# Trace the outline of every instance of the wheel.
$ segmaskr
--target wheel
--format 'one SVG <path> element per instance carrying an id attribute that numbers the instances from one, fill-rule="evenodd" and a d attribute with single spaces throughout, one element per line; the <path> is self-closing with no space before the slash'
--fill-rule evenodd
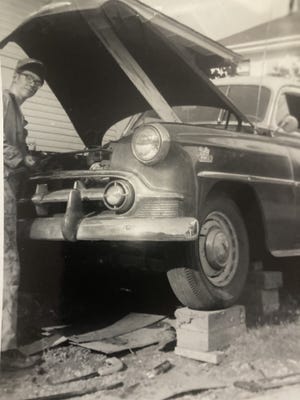
<path id="1" fill-rule="evenodd" d="M 242 217 L 236 204 L 226 195 L 219 196 L 210 200 L 201 212 L 199 238 L 194 242 L 183 246 L 176 256 L 177 268 L 172 266 L 168 273 L 169 282 L 176 296 L 184 305 L 194 309 L 210 310 L 229 307 L 237 301 L 243 289 L 247 276 L 249 261 L 249 245 L 247 232 Z"/>

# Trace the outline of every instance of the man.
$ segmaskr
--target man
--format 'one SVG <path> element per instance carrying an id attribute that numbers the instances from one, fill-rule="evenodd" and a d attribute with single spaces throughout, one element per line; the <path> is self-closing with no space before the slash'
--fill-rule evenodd
<path id="1" fill-rule="evenodd" d="M 25 359 L 17 349 L 17 307 L 20 272 L 19 258 L 18 253 L 16 235 L 17 212 L 16 207 L 18 192 L 21 181 L 24 177 L 24 172 L 35 167 L 36 161 L 28 152 L 26 141 L 27 132 L 25 128 L 26 122 L 20 108 L 25 100 L 33 96 L 42 85 L 44 81 L 44 68 L 42 63 L 37 60 L 26 58 L 18 62 L 15 70 L 10 88 L 3 93 L 3 128 L 4 134 L 3 141 L 4 163 L 4 274 L 3 297 L 2 330 L 2 366 L 21 367 L 19 368 L 30 366 L 31 360 Z"/>

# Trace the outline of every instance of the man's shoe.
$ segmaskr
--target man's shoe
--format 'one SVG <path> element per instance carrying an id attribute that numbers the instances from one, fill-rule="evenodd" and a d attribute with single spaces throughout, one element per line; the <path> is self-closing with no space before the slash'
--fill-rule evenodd
<path id="1" fill-rule="evenodd" d="M 1 369 L 2 371 L 26 369 L 34 366 L 38 364 L 41 360 L 42 359 L 38 356 L 32 357 L 25 357 L 20 351 L 16 350 L 10 350 L 3 352 L 1 355 Z"/>

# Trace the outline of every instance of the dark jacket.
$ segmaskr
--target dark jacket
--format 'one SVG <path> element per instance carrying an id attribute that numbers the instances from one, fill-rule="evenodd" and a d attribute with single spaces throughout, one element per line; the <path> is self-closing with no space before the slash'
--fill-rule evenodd
<path id="1" fill-rule="evenodd" d="M 16 186 L 15 191 L 17 191 L 18 182 L 20 176 L 19 173 L 22 169 L 23 162 L 28 150 L 26 143 L 27 132 L 25 128 L 27 123 L 13 94 L 6 90 L 3 93 L 3 125 L 4 131 L 3 142 L 4 164 L 4 177 L 9 179 L 12 186 Z"/>

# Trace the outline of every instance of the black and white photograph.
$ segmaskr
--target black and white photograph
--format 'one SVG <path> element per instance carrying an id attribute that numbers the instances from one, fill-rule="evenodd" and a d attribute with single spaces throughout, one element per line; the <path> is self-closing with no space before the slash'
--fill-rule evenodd
<path id="1" fill-rule="evenodd" d="M 0 304 L 0 400 L 172 400 L 300 400 L 300 0 L 0 0 L 0 131 L 1 135 Z"/>

